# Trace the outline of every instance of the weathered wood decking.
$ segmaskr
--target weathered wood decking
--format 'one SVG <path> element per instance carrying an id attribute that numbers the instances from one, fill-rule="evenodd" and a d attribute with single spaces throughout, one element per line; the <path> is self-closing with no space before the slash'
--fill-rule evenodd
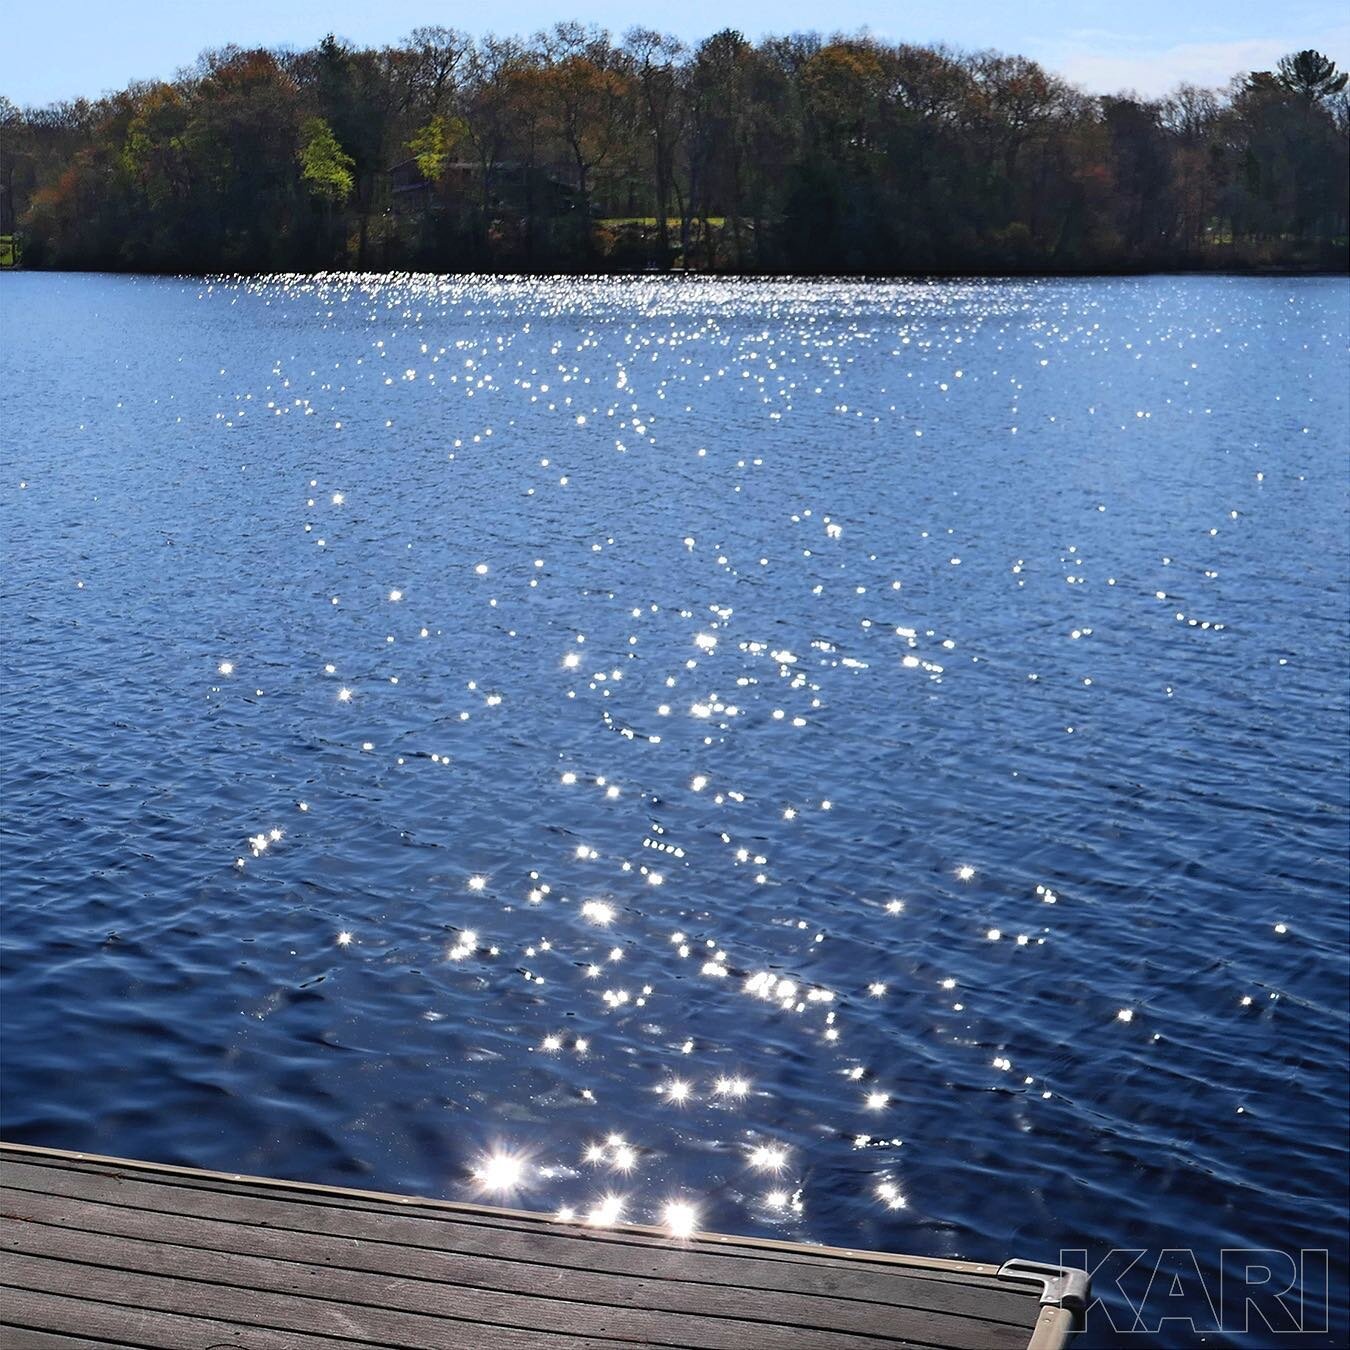
<path id="1" fill-rule="evenodd" d="M 350 1350 L 354 1346 L 484 1350 L 620 1350 L 624 1347 L 715 1347 L 724 1350 L 872 1350 L 900 1346 L 1051 1350 L 1065 1342 L 1072 1317 L 1067 1308 L 1041 1302 L 1041 1283 L 1001 1276 L 995 1266 L 706 1235 L 675 1241 L 650 1228 L 593 1229 L 521 1212 L 209 1172 L 14 1145 L 0 1145 L 0 1346 L 5 1350 L 71 1350 L 75 1347 L 161 1347 L 167 1350 Z"/>

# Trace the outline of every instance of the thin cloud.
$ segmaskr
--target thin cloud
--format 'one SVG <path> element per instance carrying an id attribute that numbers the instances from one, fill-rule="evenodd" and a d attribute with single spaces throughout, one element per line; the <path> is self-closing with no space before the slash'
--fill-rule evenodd
<path id="1" fill-rule="evenodd" d="M 1224 87 L 1234 75 L 1252 70 L 1271 69 L 1282 55 L 1311 46 L 1331 56 L 1344 66 L 1350 46 L 1350 24 L 1312 36 L 1260 38 L 1210 42 L 1190 42 L 1158 47 L 1119 34 L 1079 33 L 1044 62 L 1069 80 L 1097 94 L 1131 90 L 1148 97 L 1163 95 L 1182 82 L 1213 87 Z"/>

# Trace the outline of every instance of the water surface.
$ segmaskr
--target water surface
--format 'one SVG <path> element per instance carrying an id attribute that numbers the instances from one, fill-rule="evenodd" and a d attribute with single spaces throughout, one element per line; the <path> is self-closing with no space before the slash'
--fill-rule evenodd
<path id="1" fill-rule="evenodd" d="M 656 1223 L 680 1201 L 709 1229 L 986 1260 L 1084 1250 L 1191 1248 L 1209 1280 L 1224 1248 L 1328 1249 L 1333 1302 L 1345 1299 L 1347 282 L 1179 278 L 870 285 L 647 280 L 580 283 L 403 278 L 220 282 L 13 274 L 3 278 L 4 1135 L 12 1139 L 171 1162 Z M 1179 1310 L 1204 1320 L 1203 1296 L 1187 1283 Z"/>

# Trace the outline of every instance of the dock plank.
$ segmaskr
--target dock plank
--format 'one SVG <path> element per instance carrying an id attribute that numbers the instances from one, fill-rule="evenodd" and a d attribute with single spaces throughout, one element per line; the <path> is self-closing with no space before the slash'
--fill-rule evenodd
<path id="1" fill-rule="evenodd" d="M 22 1343 L 22 1350 L 107 1350 L 111 1342 L 94 1340 L 24 1327 L 16 1327 L 0 1319 L 0 1346 L 7 1350 L 12 1346 L 17 1347 Z"/>
<path id="2" fill-rule="evenodd" d="M 3 1299 L 4 1350 L 31 1350 L 36 1350 L 39 1335 L 57 1334 L 78 1339 L 93 1337 L 95 1345 L 115 1345 L 125 1350 L 207 1350 L 236 1345 L 243 1350 L 344 1350 L 339 1341 L 238 1323 L 224 1323 L 194 1316 L 177 1316 L 154 1310 L 32 1288 L 0 1285 L 0 1295 Z"/>
<path id="3" fill-rule="evenodd" d="M 702 1234 L 681 1242 L 637 1225 L 598 1230 L 523 1212 L 216 1173 L 0 1144 L 0 1350 L 68 1350 L 72 1346 L 104 1346 L 313 1350 L 372 1345 L 398 1350 L 583 1350 L 648 1346 L 668 1350 L 1022 1350 L 1036 1337 L 1037 1350 L 1063 1344 L 1062 1319 L 1048 1338 L 1036 1286 L 999 1279 L 996 1267 Z"/>
<path id="4" fill-rule="evenodd" d="M 0 1285 L 0 1296 L 4 1309 L 0 1319 L 0 1346 L 5 1350 L 67 1350 L 105 1350 L 112 1345 L 122 1350 L 218 1350 L 237 1345 L 242 1350 L 352 1350 L 353 1341 L 271 1329 L 252 1323 L 225 1322 Z M 525 1332 L 504 1328 L 493 1333 L 492 1348 L 504 1350 L 643 1350 L 636 1344 Z M 483 1350 L 480 1339 L 441 1342 L 436 1350 Z"/>
<path id="5" fill-rule="evenodd" d="M 538 1266 L 613 1275 L 629 1281 L 685 1283 L 707 1285 L 714 1289 L 776 1290 L 791 1295 L 970 1314 L 967 1286 L 950 1281 L 916 1280 L 906 1271 L 808 1266 L 804 1269 L 784 1269 L 785 1263 L 761 1263 L 757 1259 L 647 1244 L 635 1246 L 599 1240 L 590 1231 L 543 1224 L 536 1233 L 455 1224 L 402 1212 L 364 1212 L 357 1218 L 283 1200 L 212 1191 L 192 1197 L 191 1218 L 243 1229 L 249 1242 L 264 1232 L 304 1233 L 313 1238 L 329 1236 L 365 1243 L 368 1252 L 377 1244 L 413 1249 L 405 1260 L 426 1259 L 429 1254 L 459 1263 L 459 1270 L 491 1269 L 500 1280 L 502 1266 Z M 136 1224 L 136 1214 L 158 1214 L 166 1223 L 182 1213 L 182 1195 L 135 1180 L 38 1175 L 15 1168 L 5 1169 L 11 1206 L 23 1206 L 23 1195 L 78 1198 L 91 1205 L 82 1221 L 101 1224 L 105 1231 L 123 1231 L 120 1224 Z M 978 1314 L 987 1319 L 1025 1325 L 1026 1295 L 990 1279 Z M 228 1231 L 201 1245 L 233 1247 Z M 283 1250 L 295 1238 L 282 1236 L 272 1250 Z"/>
<path id="6" fill-rule="evenodd" d="M 295 1259 L 280 1261 L 239 1253 L 193 1249 L 31 1224 L 14 1224 L 0 1236 L 7 1266 L 17 1258 L 39 1256 L 82 1266 L 81 1279 L 97 1267 L 103 1280 L 144 1276 L 145 1300 L 168 1311 L 238 1306 L 244 1294 L 287 1318 L 276 1325 L 401 1346 L 435 1344 L 448 1332 L 437 1319 L 522 1327 L 604 1338 L 635 1340 L 651 1346 L 706 1346 L 710 1350 L 743 1350 L 773 1317 L 761 1315 L 752 1320 L 687 1312 L 673 1314 L 634 1304 L 627 1306 L 596 1301 L 578 1273 L 547 1295 L 534 1296 L 375 1275 L 348 1269 L 339 1274 Z M 880 1325 L 856 1335 L 787 1324 L 775 1328 L 775 1341 L 785 1350 L 873 1350 L 884 1333 Z M 1006 1325 L 991 1323 L 992 1333 L 971 1322 L 972 1350 L 998 1350 L 1009 1345 Z M 916 1328 L 917 1343 L 926 1344 L 942 1332 L 941 1318 L 931 1316 Z M 270 1299 L 307 1300 L 292 1320 L 293 1304 Z"/>
<path id="7" fill-rule="evenodd" d="M 407 1196 L 391 1196 L 263 1178 L 241 1178 L 121 1160 L 97 1160 L 88 1155 L 75 1155 L 78 1160 L 68 1165 L 62 1160 L 58 1170 L 74 1177 L 81 1175 L 221 1192 L 231 1197 L 255 1197 L 272 1202 L 283 1196 L 302 1204 L 316 1204 L 380 1215 L 409 1214 L 500 1231 L 516 1231 L 535 1236 L 542 1226 L 593 1242 L 640 1245 L 667 1252 L 671 1247 L 667 1235 L 635 1224 L 602 1230 L 559 1223 L 552 1216 Z M 1007 1288 L 997 1278 L 998 1266 L 969 1262 L 901 1256 L 883 1252 L 817 1247 L 788 1242 L 702 1233 L 698 1240 L 712 1251 L 728 1251 L 765 1261 L 817 1265 L 829 1271 L 838 1270 L 840 1254 L 914 1277 L 943 1280 L 959 1273 L 963 1282 L 976 1282 L 991 1288 Z M 51 1163 L 26 1151 L 20 1157 L 23 1162 L 52 1169 Z M 14 1185 L 21 1185 L 18 1159 L 9 1164 Z"/>
<path id="8" fill-rule="evenodd" d="M 312 1266 L 364 1276 L 405 1277 L 446 1287 L 459 1285 L 508 1293 L 545 1293 L 566 1289 L 568 1297 L 578 1297 L 577 1278 L 582 1277 L 587 1301 L 619 1306 L 634 1305 L 671 1314 L 705 1313 L 756 1321 L 765 1309 L 755 1290 L 669 1279 L 660 1280 L 540 1265 L 528 1260 L 505 1260 L 427 1248 L 411 1248 L 353 1237 L 334 1237 L 310 1232 L 304 1243 L 303 1260 Z M 13 1191 L 6 1196 L 5 1213 L 10 1218 L 217 1252 L 242 1252 L 276 1261 L 296 1260 L 296 1230 L 277 1230 Z M 772 1321 L 789 1319 L 797 1326 L 875 1335 L 879 1312 L 874 1305 L 836 1296 L 821 1296 L 788 1291 L 777 1294 L 767 1309 Z M 935 1292 L 921 1286 L 917 1294 L 939 1305 L 910 1304 L 917 1310 L 962 1315 L 960 1288 L 941 1288 Z M 984 1319 L 1021 1328 L 1024 1298 L 1009 1293 L 995 1310 L 1005 1315 L 997 1319 L 984 1309 Z M 1000 1345 L 1007 1339 L 993 1335 L 989 1344 Z"/>

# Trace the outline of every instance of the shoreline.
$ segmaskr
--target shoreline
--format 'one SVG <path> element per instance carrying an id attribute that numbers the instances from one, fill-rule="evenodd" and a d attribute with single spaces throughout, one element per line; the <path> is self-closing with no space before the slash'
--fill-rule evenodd
<path id="1" fill-rule="evenodd" d="M 492 271 L 416 267 L 217 270 L 98 267 L 32 267 L 19 264 L 0 268 L 0 274 L 121 276 L 202 280 L 291 277 L 332 278 L 434 276 L 481 280 L 567 279 L 577 281 L 631 279 L 692 281 L 701 280 L 735 280 L 760 283 L 857 283 L 1010 281 L 1043 280 L 1091 280 L 1152 277 L 1257 279 L 1262 278 L 1323 278 L 1350 277 L 1350 258 L 1344 267 L 1148 267 L 1087 270 L 1079 269 L 1017 268 L 879 272 L 768 272 L 686 269 L 655 270 L 637 269 L 582 271 L 505 269 Z"/>

